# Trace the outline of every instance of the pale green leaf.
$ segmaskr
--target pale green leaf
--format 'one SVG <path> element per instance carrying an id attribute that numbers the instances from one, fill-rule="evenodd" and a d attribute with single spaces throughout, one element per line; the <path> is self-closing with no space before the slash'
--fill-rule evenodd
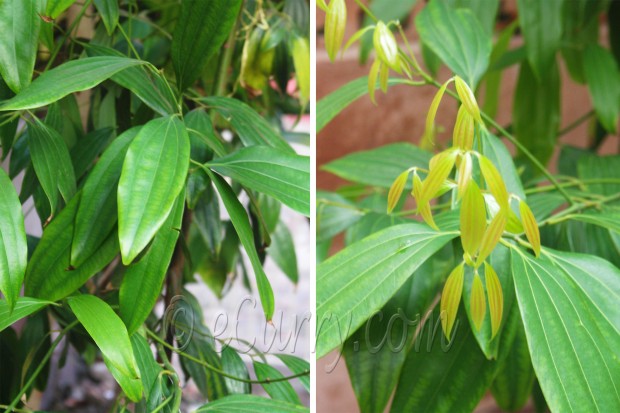
<path id="1" fill-rule="evenodd" d="M 588 86 L 597 115 L 601 123 L 608 132 L 612 134 L 616 134 L 620 111 L 620 72 L 612 54 L 608 50 L 597 44 L 593 43 L 587 46 L 584 53 L 583 63 L 583 67 Z"/>
<path id="2" fill-rule="evenodd" d="M 291 384 L 287 381 L 270 382 L 271 379 L 280 379 L 284 377 L 277 369 L 267 364 L 256 361 L 253 364 L 257 379 L 266 382 L 261 384 L 263 388 L 272 399 L 277 400 L 281 400 L 292 404 L 299 405 L 301 404 L 299 397 L 296 393 Z"/>
<path id="3" fill-rule="evenodd" d="M 6 300 L 0 300 L 0 331 L 2 331 L 17 321 L 35 312 L 49 304 L 51 302 L 28 297 L 19 297 L 14 304 L 12 310 Z"/>
<path id="4" fill-rule="evenodd" d="M 289 403 L 284 401 L 270 399 L 252 395 L 232 395 L 207 404 L 197 410 L 196 413 L 244 413 L 248 412 L 259 413 L 308 413 L 309 409 L 306 407 Z"/>

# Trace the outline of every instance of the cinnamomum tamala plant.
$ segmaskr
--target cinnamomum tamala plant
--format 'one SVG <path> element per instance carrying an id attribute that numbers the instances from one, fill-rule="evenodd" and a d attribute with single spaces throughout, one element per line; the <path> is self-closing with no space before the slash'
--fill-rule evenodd
<path id="1" fill-rule="evenodd" d="M 413 19 L 422 54 L 414 51 L 399 20 L 410 16 L 415 0 L 398 7 L 391 0 L 355 1 L 365 14 L 361 29 L 348 39 L 343 38 L 348 15 L 344 0 L 317 1 L 325 14 L 325 43 L 329 57 L 336 62 L 342 51 L 359 42 L 360 61 L 372 60 L 368 76 L 351 82 L 317 102 L 318 132 L 353 101 L 367 93 L 375 105 L 377 89 L 387 94 L 392 86 L 410 87 L 412 96 L 418 88 L 436 88 L 436 94 L 427 112 L 424 136 L 412 136 L 410 141 L 350 154 L 321 167 L 352 183 L 335 192 L 317 192 L 317 358 L 336 350 L 342 352 L 361 412 L 383 412 L 391 400 L 391 412 L 472 412 L 489 390 L 502 410 L 518 411 L 532 398 L 537 411 L 616 411 L 620 409 L 620 269 L 620 155 L 599 156 L 598 149 L 611 136 L 617 136 L 620 107 L 620 30 L 615 22 L 620 14 L 619 1 L 517 1 L 518 17 L 494 34 L 500 1 L 492 0 L 449 1 L 429 0 Z M 593 110 L 559 131 L 561 82 L 574 82 L 587 86 Z M 518 66 L 511 125 L 503 127 L 495 121 L 503 70 Z M 560 144 L 559 137 L 584 122 L 592 124 L 582 149 Z M 435 115 L 451 103 L 459 108 L 453 123 L 437 127 Z M 345 247 L 328 258 L 332 239 L 344 231 Z M 453 74 L 442 83 L 437 78 L 439 65 L 445 65 Z M 559 152 L 558 168 L 552 173 L 548 166 L 552 153 Z M 569 74 L 560 78 L 559 64 L 565 65 Z M 513 159 L 504 141 L 517 149 Z"/>
<path id="2" fill-rule="evenodd" d="M 255 367 L 251 375 L 234 342 L 224 337 L 215 338 L 206 326 L 198 299 L 185 290 L 186 283 L 204 282 L 223 300 L 234 278 L 241 277 L 262 305 L 266 322 L 270 320 L 278 303 L 262 263 L 270 255 L 294 283 L 298 281 L 297 266 L 291 234 L 279 218 L 282 204 L 303 215 L 309 216 L 309 158 L 297 154 L 290 144 L 309 142 L 306 135 L 286 131 L 280 121 L 284 113 L 296 118 L 306 113 L 309 96 L 309 3 L 305 0 L 192 0 L 172 1 L 150 0 L 8 0 L 0 2 L 0 135 L 5 169 L 0 171 L 0 410 L 12 413 L 39 410 L 29 399 L 34 389 L 45 389 L 53 353 L 65 354 L 70 345 L 88 362 L 101 358 L 118 384 L 113 412 L 179 412 L 183 385 L 192 378 L 206 403 L 199 411 L 307 411 L 290 382 L 297 379 L 308 390 L 309 362 L 288 354 L 267 355 L 254 348 L 245 357 Z M 25 227 L 22 206 L 31 199 L 41 223 L 42 237 L 33 236 Z M 174 325 L 154 309 L 158 303 L 175 312 Z M 262 386 L 269 397 L 252 395 L 251 384 Z M 277 359 L 289 369 L 284 375 L 272 366 Z M 252 269 L 245 269 L 243 254 L 248 256 Z M 12 184 L 21 175 L 21 187 Z"/>

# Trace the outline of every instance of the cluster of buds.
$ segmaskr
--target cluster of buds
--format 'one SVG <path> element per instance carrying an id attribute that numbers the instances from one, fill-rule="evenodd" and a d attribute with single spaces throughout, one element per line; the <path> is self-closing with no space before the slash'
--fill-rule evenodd
<path id="1" fill-rule="evenodd" d="M 460 204 L 460 232 L 463 251 L 463 260 L 450 274 L 444 287 L 441 300 L 441 317 L 444 334 L 449 338 L 455 321 L 462 294 L 466 266 L 472 267 L 473 271 L 470 305 L 470 314 L 476 330 L 480 330 L 486 314 L 488 297 L 492 339 L 498 333 L 501 324 L 503 312 L 503 294 L 499 279 L 488 258 L 506 231 L 517 235 L 524 232 L 536 256 L 540 254 L 540 238 L 538 226 L 532 212 L 526 202 L 509 193 L 500 173 L 490 159 L 473 149 L 475 132 L 485 127 L 474 95 L 468 85 L 457 75 L 441 86 L 433 101 L 427 117 L 425 137 L 432 139 L 436 112 L 447 86 L 453 81 L 461 103 L 453 132 L 453 146 L 436 155 L 430 160 L 429 169 L 425 179 L 421 179 L 418 174 L 419 168 L 411 168 L 397 177 L 388 194 L 388 214 L 392 211 L 398 202 L 409 178 L 409 174 L 413 174 L 413 196 L 417 203 L 417 211 L 429 226 L 438 229 L 433 217 L 430 202 L 435 198 L 451 190 L 456 191 L 456 199 Z M 476 163 L 482 175 L 480 187 L 472 175 Z M 511 208 L 511 200 L 518 202 L 520 218 Z M 482 266 L 484 270 L 486 293 L 479 272 Z M 453 169 L 457 170 L 455 181 L 449 178 Z M 483 181 L 486 189 L 480 189 Z"/>

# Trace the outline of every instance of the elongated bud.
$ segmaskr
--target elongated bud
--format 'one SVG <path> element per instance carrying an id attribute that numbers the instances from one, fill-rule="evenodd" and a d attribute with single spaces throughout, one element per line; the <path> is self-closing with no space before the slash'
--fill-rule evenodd
<path id="1" fill-rule="evenodd" d="M 501 210 L 502 209 L 509 209 L 509 195 L 505 184 L 498 170 L 488 158 L 482 155 L 479 155 L 479 162 L 480 168 L 485 180 L 487 187 L 496 200 Z"/>
<path id="2" fill-rule="evenodd" d="M 523 225 L 524 230 L 528 240 L 532 247 L 537 258 L 540 254 L 541 246 L 540 235 L 538 225 L 534 216 L 531 210 L 525 201 L 521 200 L 519 205 L 521 217 Z"/>
<path id="3" fill-rule="evenodd" d="M 457 154 L 457 152 L 453 150 L 447 150 L 434 156 L 430 163 L 430 171 L 423 184 L 420 196 L 421 198 L 421 202 L 427 202 L 431 200 L 436 192 L 437 193 L 448 177 L 454 165 Z"/>
<path id="4" fill-rule="evenodd" d="M 519 234 L 523 232 L 524 231 L 523 226 L 519 218 L 516 214 L 512 209 L 509 209 L 508 218 L 506 227 L 506 231 L 510 232 L 514 234 Z"/>
<path id="5" fill-rule="evenodd" d="M 342 44 L 346 26 L 347 14 L 346 5 L 344 0 L 331 0 L 327 8 L 325 26 L 325 39 L 327 52 L 331 61 L 335 60 Z"/>
<path id="6" fill-rule="evenodd" d="M 310 100 L 310 81 L 311 83 L 310 74 L 310 47 L 308 39 L 300 36 L 295 36 L 293 43 L 292 54 L 296 75 L 297 81 L 299 88 L 299 94 L 302 105 L 304 105 Z"/>
<path id="7" fill-rule="evenodd" d="M 385 64 L 394 71 L 401 73 L 402 70 L 400 61 L 400 57 L 398 53 L 398 48 L 395 37 L 389 28 L 380 20 L 376 25 L 373 37 L 373 44 L 378 57 Z"/>
<path id="8" fill-rule="evenodd" d="M 371 67 L 368 78 L 368 90 L 371 101 L 375 106 L 376 104 L 375 95 L 377 79 L 382 65 L 380 59 L 375 59 Z"/>
<path id="9" fill-rule="evenodd" d="M 484 319 L 486 312 L 486 303 L 484 289 L 479 275 L 477 269 L 474 275 L 471 292 L 470 303 L 470 312 L 472 320 L 477 331 L 481 329 Z"/>
<path id="10" fill-rule="evenodd" d="M 482 239 L 478 256 L 476 262 L 476 266 L 480 266 L 491 253 L 499 241 L 505 229 L 507 220 L 507 210 L 500 210 L 495 216 L 487 228 Z"/>
<path id="11" fill-rule="evenodd" d="M 445 336 L 449 339 L 457 314 L 462 294 L 464 275 L 464 264 L 460 263 L 450 274 L 444 286 L 441 297 L 440 310 L 440 318 Z"/>
<path id="12" fill-rule="evenodd" d="M 485 276 L 486 288 L 488 297 L 490 317 L 491 321 L 492 339 L 494 338 L 499 330 L 501 324 L 503 313 L 503 293 L 500 281 L 495 271 L 489 263 L 485 262 Z"/>
<path id="13" fill-rule="evenodd" d="M 457 114 L 457 118 L 453 132 L 453 142 L 454 146 L 464 150 L 470 150 L 473 148 L 474 132 L 474 119 L 465 108 L 465 106 L 461 105 Z"/>
<path id="14" fill-rule="evenodd" d="M 391 213 L 399 201 L 402 194 L 408 178 L 410 171 L 408 170 L 400 174 L 395 180 L 390 188 L 388 196 L 387 214 Z"/>
<path id="15" fill-rule="evenodd" d="M 458 172 L 457 195 L 457 199 L 460 200 L 464 194 L 468 184 L 472 179 L 472 161 L 471 154 L 468 152 L 461 156 L 461 162 L 459 166 Z"/>
<path id="16" fill-rule="evenodd" d="M 480 114 L 480 111 L 474 94 L 468 85 L 458 76 L 453 77 L 455 81 L 455 85 L 459 98 L 466 109 L 475 120 L 481 124 L 483 124 Z"/>
<path id="17" fill-rule="evenodd" d="M 484 198 L 478 186 L 474 180 L 470 180 L 468 184 L 461 203 L 460 216 L 461 240 L 464 251 L 472 257 L 476 254 L 481 244 L 486 228 L 486 211 Z"/>
<path id="18" fill-rule="evenodd" d="M 448 85 L 453 79 L 450 79 L 444 83 L 437 92 L 432 102 L 426 117 L 425 127 L 425 131 L 422 140 L 423 143 L 427 143 L 434 144 L 434 123 L 439 104 L 440 104 L 441 100 Z"/>

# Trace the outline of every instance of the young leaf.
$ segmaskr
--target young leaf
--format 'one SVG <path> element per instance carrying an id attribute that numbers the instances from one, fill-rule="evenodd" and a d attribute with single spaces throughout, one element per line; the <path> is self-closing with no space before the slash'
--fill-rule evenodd
<path id="1" fill-rule="evenodd" d="M 18 297 L 15 303 L 13 303 L 13 308 L 11 308 L 6 300 L 0 300 L 0 332 L 14 323 L 23 318 L 28 316 L 49 304 L 51 302 L 28 297 Z"/>
<path id="2" fill-rule="evenodd" d="M 239 0 L 212 0 L 207 2 L 200 0 L 186 0 L 181 3 L 181 10 L 173 36 L 171 51 L 173 65 L 176 73 L 178 88 L 183 91 L 197 80 L 208 62 L 222 47 L 233 28 L 243 2 Z"/>
<path id="3" fill-rule="evenodd" d="M 462 199 L 460 214 L 461 236 L 461 242 L 464 250 L 470 257 L 474 257 L 478 251 L 482 242 L 487 224 L 486 223 L 486 208 L 484 198 L 480 190 L 474 180 L 470 180 Z"/>
<path id="4" fill-rule="evenodd" d="M 540 255 L 541 246 L 540 235 L 538 225 L 534 216 L 531 210 L 525 201 L 521 201 L 519 205 L 520 212 L 524 230 L 527 237 L 537 257 Z"/>
<path id="5" fill-rule="evenodd" d="M 37 54 L 38 41 L 41 19 L 37 13 L 43 13 L 44 2 L 36 0 L 26 2 L 4 1 L 0 2 L 0 32 L 3 38 L 0 44 L 0 75 L 12 91 L 18 93 L 30 84 Z"/>
<path id="6" fill-rule="evenodd" d="M 296 77 L 299 90 L 299 95 L 300 101 L 304 106 L 309 102 L 311 89 L 310 53 L 310 46 L 309 41 L 307 38 L 299 36 L 295 36 L 293 40 L 292 54 Z"/>
<path id="7" fill-rule="evenodd" d="M 463 289 L 464 271 L 464 263 L 460 263 L 450 274 L 444 286 L 443 291 L 441 296 L 440 313 L 442 328 L 446 338 L 451 339 L 451 333 L 458 311 Z"/>
<path id="8" fill-rule="evenodd" d="M 509 209 L 509 195 L 502 177 L 497 169 L 489 159 L 482 155 L 478 156 L 480 169 L 484 177 L 487 187 L 498 203 L 501 209 Z"/>
<path id="9" fill-rule="evenodd" d="M 393 210 L 399 201 L 406 184 L 410 171 L 406 170 L 399 175 L 395 180 L 390 189 L 388 194 L 387 207 L 387 213 L 390 214 Z"/>
<path id="10" fill-rule="evenodd" d="M 474 119 L 463 104 L 459 108 L 455 125 L 453 132 L 453 144 L 454 146 L 464 150 L 470 150 L 473 148 L 474 132 Z"/>
<path id="11" fill-rule="evenodd" d="M 430 201 L 441 188 L 451 172 L 455 162 L 457 154 L 457 151 L 449 149 L 434 156 L 430 162 L 430 171 L 423 183 L 420 195 L 420 202 L 424 203 Z"/>
<path id="12" fill-rule="evenodd" d="M 434 219 L 431 208 L 430 207 L 430 203 L 427 201 L 426 203 L 418 205 L 418 211 L 424 220 L 426 224 L 430 226 L 432 228 L 437 231 L 439 231 L 439 228 L 435 222 Z"/>
<path id="13" fill-rule="evenodd" d="M 94 0 L 95 7 L 96 7 L 106 28 L 108 35 L 112 36 L 115 30 L 119 20 L 119 5 L 118 0 Z"/>
<path id="14" fill-rule="evenodd" d="M 377 80 L 382 64 L 379 59 L 375 59 L 371 67 L 368 78 L 368 91 L 371 102 L 375 105 L 377 104 L 375 98 L 375 93 Z"/>
<path id="15" fill-rule="evenodd" d="M 142 386 L 140 380 L 140 374 L 126 328 L 120 319 L 114 312 L 109 305 L 97 297 L 90 295 L 79 295 L 68 298 L 68 303 L 75 315 L 93 339 L 102 353 L 108 365 L 113 367 L 111 373 L 118 372 L 115 377 L 119 384 L 131 383 L 130 389 L 126 384 L 123 388 L 128 397 L 134 401 L 139 401 L 142 395 Z M 118 375 L 123 376 L 120 381 Z"/>
<path id="16" fill-rule="evenodd" d="M 476 266 L 480 266 L 491 253 L 499 241 L 506 227 L 507 217 L 507 212 L 504 210 L 500 210 L 494 217 L 484 233 L 480 246 L 480 250 L 476 262 Z"/>
<path id="17" fill-rule="evenodd" d="M 461 199 L 463 196 L 467 188 L 469 183 L 472 179 L 472 171 L 473 165 L 471 154 L 468 152 L 461 156 L 461 162 L 459 166 L 458 173 L 457 195 L 457 199 Z"/>
<path id="18" fill-rule="evenodd" d="M 142 386 L 144 391 L 144 396 L 146 400 L 149 400 L 151 390 L 158 376 L 163 371 L 162 367 L 158 364 L 153 355 L 153 352 L 147 340 L 139 334 L 134 334 L 129 337 L 139 370 L 142 382 Z"/>
<path id="19" fill-rule="evenodd" d="M 228 394 L 227 387 L 223 376 L 192 360 L 183 358 L 182 363 L 184 368 L 192 378 L 203 396 L 211 401 L 224 397 Z M 212 333 L 202 325 L 198 325 L 198 333 L 189 338 L 188 346 L 184 351 L 193 357 L 217 369 L 221 370 L 222 366 L 220 358 L 214 346 L 212 338 Z"/>
<path id="20" fill-rule="evenodd" d="M 153 120 L 144 125 L 130 145 L 125 158 L 118 186 L 118 220 L 120 245 L 123 263 L 128 266 L 149 243 L 167 218 L 178 195 L 184 187 L 189 165 L 190 147 L 188 135 L 182 122 L 175 116 Z"/>
<path id="21" fill-rule="evenodd" d="M 0 168 L 0 211 L 3 211 L 0 215 L 0 290 L 6 299 L 10 313 L 13 309 L 18 299 L 26 270 L 28 251 L 22 208 L 16 190 L 7 174 Z"/>
<path id="22" fill-rule="evenodd" d="M 444 83 L 439 89 L 436 93 L 434 97 L 426 117 L 424 134 L 422 140 L 422 142 L 433 144 L 434 142 L 435 126 L 434 124 L 436 115 L 438 108 L 446 89 L 448 85 L 453 79 L 451 78 Z"/>
<path id="23" fill-rule="evenodd" d="M 327 8 L 325 21 L 324 36 L 328 55 L 331 61 L 335 60 L 343 41 L 346 26 L 347 14 L 346 4 L 344 0 L 331 0 Z"/>
<path id="24" fill-rule="evenodd" d="M 58 100 L 71 93 L 81 91 L 92 88 L 124 69 L 137 65 L 146 64 L 142 61 L 123 57 L 110 56 L 90 57 L 69 61 L 42 74 L 29 86 L 12 98 L 0 104 L 0 111 L 31 109 L 47 105 Z"/>
<path id="25" fill-rule="evenodd" d="M 251 228 L 247 213 L 243 206 L 239 201 L 233 190 L 223 178 L 207 169 L 205 169 L 215 185 L 224 205 L 239 236 L 239 238 L 247 253 L 253 267 L 257 281 L 258 289 L 266 319 L 271 320 L 274 310 L 274 297 L 272 288 L 263 268 L 255 246 Z"/>
<path id="26" fill-rule="evenodd" d="M 389 28 L 381 21 L 379 21 L 375 28 L 373 36 L 373 44 L 378 57 L 383 63 L 393 70 L 400 73 L 401 72 L 400 57 L 398 53 L 398 46 L 395 37 Z"/>
<path id="27" fill-rule="evenodd" d="M 478 105 L 474 94 L 470 87 L 458 75 L 454 77 L 456 90 L 460 100 L 462 104 L 470 115 L 480 124 L 483 124 L 480 114 L 480 110 Z"/>
<path id="28" fill-rule="evenodd" d="M 496 273 L 492 266 L 485 261 L 484 265 L 485 271 L 485 280 L 488 297 L 492 332 L 490 338 L 494 338 L 499 330 L 503 315 L 504 300 L 503 297 L 502 286 Z"/>
<path id="29" fill-rule="evenodd" d="M 480 330 L 482 326 L 486 312 L 486 300 L 484 290 L 479 274 L 476 269 L 473 280 L 471 295 L 470 306 L 471 316 L 475 326 L 476 330 Z"/>
<path id="30" fill-rule="evenodd" d="M 310 212 L 310 165 L 309 158 L 265 146 L 253 146 L 242 148 L 228 156 L 219 158 L 205 165 L 219 173 L 227 176 L 252 189 L 274 197 L 293 209 L 307 216 Z"/>
<path id="31" fill-rule="evenodd" d="M 243 413 L 247 412 L 260 413 L 309 413 L 309 409 L 301 405 L 293 404 L 281 400 L 277 400 L 251 395 L 231 395 L 205 405 L 199 408 L 195 413 L 220 413 L 224 412 L 229 413 Z"/>
<path id="32" fill-rule="evenodd" d="M 45 15 L 52 18 L 52 19 L 56 19 L 59 15 L 71 6 L 76 0 L 48 0 L 47 3 Z"/>

